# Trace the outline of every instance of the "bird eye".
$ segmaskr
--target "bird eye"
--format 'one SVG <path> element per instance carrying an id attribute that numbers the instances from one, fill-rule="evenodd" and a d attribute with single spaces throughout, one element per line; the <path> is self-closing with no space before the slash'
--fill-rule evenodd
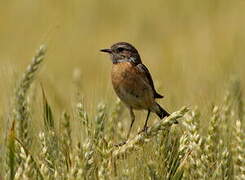
<path id="1" fill-rule="evenodd" d="M 120 52 L 121 52 L 125 49 L 123 47 L 119 47 L 117 50 Z"/>

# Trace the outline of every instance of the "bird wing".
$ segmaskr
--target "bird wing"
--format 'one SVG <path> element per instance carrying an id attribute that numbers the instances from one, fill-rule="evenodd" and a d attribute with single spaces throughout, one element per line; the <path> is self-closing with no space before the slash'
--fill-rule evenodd
<path id="1" fill-rule="evenodd" d="M 140 72 L 144 73 L 148 81 L 154 92 L 154 98 L 163 98 L 163 96 L 157 93 L 155 89 L 153 81 L 150 73 L 146 66 L 143 64 L 138 64 L 136 67 L 138 68 Z"/>

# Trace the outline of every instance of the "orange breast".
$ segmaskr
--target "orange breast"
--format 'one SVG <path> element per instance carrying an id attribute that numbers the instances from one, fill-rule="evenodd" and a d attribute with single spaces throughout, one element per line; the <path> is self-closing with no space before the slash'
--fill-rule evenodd
<path id="1" fill-rule="evenodd" d="M 128 76 L 132 76 L 137 72 L 134 69 L 133 65 L 132 64 L 128 62 L 124 62 L 124 63 L 113 64 L 112 67 L 111 75 L 112 81 L 112 83 L 114 87 L 115 88 L 119 86 L 119 84 L 123 83 L 124 80 L 128 78 L 130 77 Z"/>
<path id="2" fill-rule="evenodd" d="M 144 75 L 142 72 L 138 71 L 136 67 L 132 64 L 128 62 L 124 62 L 124 63 L 113 64 L 112 69 L 111 75 L 112 81 L 113 86 L 116 93 L 123 102 L 127 105 L 137 109 L 144 109 L 151 105 L 154 101 L 152 88 L 151 87 L 145 79 Z"/>

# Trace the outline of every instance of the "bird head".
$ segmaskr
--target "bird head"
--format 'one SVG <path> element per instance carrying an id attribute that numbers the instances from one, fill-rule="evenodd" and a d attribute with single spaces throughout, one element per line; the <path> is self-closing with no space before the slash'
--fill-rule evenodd
<path id="1" fill-rule="evenodd" d="M 139 54 L 135 47 L 128 43 L 124 42 L 118 42 L 120 43 L 113 44 L 110 49 L 102 49 L 99 51 L 104 52 L 110 54 L 111 59 L 114 64 L 122 62 L 130 62 L 135 64 L 139 64 L 141 63 L 141 59 Z"/>

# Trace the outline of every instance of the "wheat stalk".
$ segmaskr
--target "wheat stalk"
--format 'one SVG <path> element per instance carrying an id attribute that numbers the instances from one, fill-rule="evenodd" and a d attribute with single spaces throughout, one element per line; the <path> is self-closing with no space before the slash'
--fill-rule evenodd
<path id="1" fill-rule="evenodd" d="M 28 124 L 30 120 L 30 112 L 27 99 L 27 93 L 35 77 L 36 73 L 39 68 L 41 63 L 43 62 L 46 51 L 46 48 L 43 44 L 38 50 L 33 58 L 32 63 L 28 66 L 21 79 L 15 91 L 15 102 L 14 115 L 13 119 L 16 120 L 17 128 L 17 135 L 19 138 L 25 145 L 26 146 L 30 144 L 30 138 L 28 134 Z"/>
<path id="2" fill-rule="evenodd" d="M 184 107 L 180 109 L 180 110 L 173 113 L 168 117 L 167 118 L 156 123 L 151 127 L 147 130 L 147 133 L 141 133 L 137 135 L 133 138 L 128 140 L 125 144 L 116 149 L 112 152 L 112 156 L 113 158 L 117 158 L 136 150 L 145 143 L 149 141 L 149 139 L 155 136 L 159 133 L 159 131 L 163 130 L 166 128 L 170 128 L 172 124 L 176 123 L 176 120 L 182 117 L 188 112 L 188 108 Z"/>

